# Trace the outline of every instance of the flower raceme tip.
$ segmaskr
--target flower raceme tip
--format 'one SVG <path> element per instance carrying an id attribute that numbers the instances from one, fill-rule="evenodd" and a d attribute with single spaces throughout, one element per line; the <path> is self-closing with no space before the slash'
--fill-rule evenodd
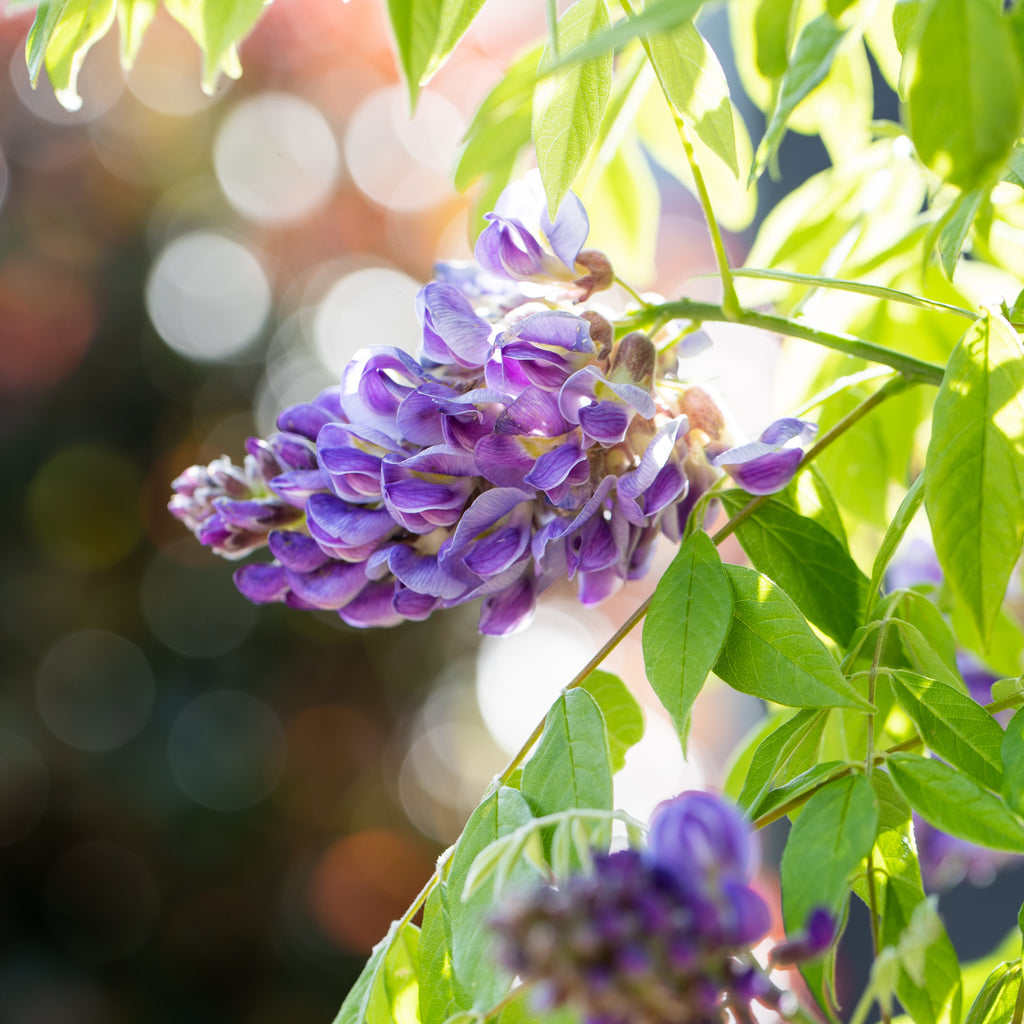
<path id="1" fill-rule="evenodd" d="M 553 223 L 547 219 L 542 192 L 527 180 L 503 192 L 478 245 L 478 266 L 441 264 L 416 301 L 423 336 L 419 359 L 394 346 L 365 347 L 348 365 L 338 385 L 282 412 L 270 438 L 250 440 L 242 467 L 223 457 L 204 467 L 191 467 L 174 482 L 170 510 L 204 543 L 223 556 L 238 559 L 267 546 L 274 561 L 245 564 L 234 574 L 237 587 L 250 601 L 336 611 L 352 627 L 384 626 L 426 617 L 435 610 L 481 599 L 480 631 L 498 636 L 527 623 L 540 593 L 562 577 L 574 580 L 582 603 L 593 606 L 648 571 L 658 534 L 678 541 L 695 504 L 725 468 L 746 486 L 779 489 L 794 475 L 811 425 L 787 419 L 770 426 L 756 443 L 741 445 L 729 417 L 709 390 L 678 377 L 678 361 L 639 331 L 618 339 L 605 311 L 580 307 L 591 283 L 578 283 L 591 271 L 612 281 L 606 257 L 580 262 L 589 222 L 578 198 L 568 196 Z"/>
<path id="2" fill-rule="evenodd" d="M 752 1021 L 751 1002 L 782 1009 L 788 1001 L 750 951 L 768 931 L 770 918 L 766 903 L 749 885 L 758 860 L 755 838 L 735 807 L 710 793 L 686 792 L 655 810 L 646 846 L 594 857 L 592 871 L 572 875 L 555 886 L 541 885 L 512 895 L 491 921 L 499 939 L 499 956 L 506 967 L 534 988 L 535 1001 L 546 1007 L 570 1003 L 581 1009 L 588 1024 L 661 1024 L 669 1020 L 697 1024 L 724 1024 L 725 1020 Z M 826 910 L 814 910 L 803 934 L 777 946 L 768 957 L 773 965 L 790 965 L 822 954 L 834 941 L 835 921 Z"/>

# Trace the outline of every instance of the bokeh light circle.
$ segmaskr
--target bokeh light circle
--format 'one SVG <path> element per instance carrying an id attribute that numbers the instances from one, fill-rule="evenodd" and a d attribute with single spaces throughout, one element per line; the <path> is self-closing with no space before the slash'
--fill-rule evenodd
<path id="1" fill-rule="evenodd" d="M 344 142 L 345 160 L 353 179 L 362 192 L 380 205 L 396 211 L 409 212 L 426 209 L 444 201 L 451 196 L 450 170 L 466 126 L 461 114 L 451 102 L 437 92 L 425 91 L 419 95 L 415 114 L 409 117 L 406 92 L 398 86 L 376 91 L 363 101 L 350 120 Z"/>
<path id="2" fill-rule="evenodd" d="M 149 938 L 156 923 L 160 904 L 159 886 L 152 868 L 139 854 L 122 845 L 103 841 L 90 841 L 78 845 L 63 853 L 50 869 L 43 882 L 43 896 L 51 926 L 65 946 L 77 957 L 88 962 L 99 963 L 120 960 L 137 951 Z"/>
<path id="3" fill-rule="evenodd" d="M 268 92 L 245 100 L 233 109 L 221 126 L 214 146 L 214 161 L 217 178 L 228 200 L 236 210 L 253 221 L 270 224 L 294 221 L 307 216 L 328 198 L 338 175 L 340 160 L 337 145 L 327 120 L 313 105 L 297 96 L 278 92 Z"/>
<path id="4" fill-rule="evenodd" d="M 265 322 L 271 307 L 270 285 L 260 262 L 251 251 L 237 241 L 211 231 L 196 231 L 172 240 L 159 254 L 151 269 L 146 288 L 146 305 L 154 327 L 168 346 L 183 356 L 198 361 L 215 361 L 236 357 L 255 339 Z"/>
<path id="5" fill-rule="evenodd" d="M 318 356 L 329 370 L 339 377 L 356 351 L 370 345 L 394 346 L 416 352 L 423 332 L 416 313 L 415 298 L 421 286 L 408 275 L 387 267 L 366 267 L 341 277 L 327 292 L 317 310 L 313 325 L 313 339 Z"/>
<path id="6" fill-rule="evenodd" d="M 315 866 L 310 890 L 311 910 L 321 929 L 338 947 L 352 952 L 367 953 L 393 920 L 399 917 L 433 870 L 434 859 L 422 843 L 413 837 L 390 829 L 371 829 L 347 836 L 330 846 Z"/>
<path id="7" fill-rule="evenodd" d="M 49 789 L 48 773 L 43 759 L 34 745 L 22 737 L 5 729 L 0 729 L 0 847 L 9 845 L 24 837 L 35 827 L 45 810 Z"/>
<path id="8" fill-rule="evenodd" d="M 154 703 L 155 683 L 148 661 L 136 645 L 114 633 L 89 629 L 67 635 L 53 646 L 41 664 L 36 681 L 36 700 L 42 718 L 52 733 L 64 742 L 80 750 L 97 752 L 115 749 L 137 735 L 148 721 Z"/>
<path id="9" fill-rule="evenodd" d="M 233 584 L 231 573 L 222 561 L 211 559 L 201 564 L 177 562 L 163 554 L 154 557 L 143 578 L 140 594 L 143 615 L 152 633 L 168 648 L 191 657 L 217 657 L 234 649 L 246 639 L 258 621 L 259 609 L 240 596 Z M 194 541 L 185 540 L 180 543 L 193 555 Z M 175 544 L 168 551 L 173 555 Z"/>
<path id="10" fill-rule="evenodd" d="M 55 561 L 68 568 L 81 571 L 93 571 L 110 567 L 123 560 L 134 550 L 142 535 L 139 501 L 142 477 L 134 463 L 123 453 L 113 448 L 93 443 L 71 445 L 56 453 L 39 468 L 28 489 L 27 502 L 30 526 L 39 544 Z"/>
<path id="11" fill-rule="evenodd" d="M 171 770 L 179 786 L 195 802 L 217 811 L 239 811 L 254 805 L 270 794 L 276 786 L 284 769 L 286 746 L 285 733 L 275 712 L 264 702 L 244 692 L 224 689 L 204 694 L 190 702 L 174 722 L 168 742 L 168 754 Z"/>

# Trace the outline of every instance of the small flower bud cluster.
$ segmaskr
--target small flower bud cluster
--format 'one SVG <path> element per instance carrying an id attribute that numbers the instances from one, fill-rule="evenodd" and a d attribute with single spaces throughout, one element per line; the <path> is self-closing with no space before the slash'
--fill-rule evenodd
<path id="1" fill-rule="evenodd" d="M 252 440 L 243 469 L 224 459 L 186 471 L 175 483 L 171 511 L 218 553 L 235 558 L 266 544 L 275 561 L 241 567 L 234 579 L 250 600 L 337 611 L 352 626 L 374 626 L 427 617 L 434 609 L 482 599 L 480 630 L 496 636 L 516 630 L 530 618 L 538 595 L 559 578 L 575 579 L 583 603 L 593 605 L 647 572 L 658 533 L 678 540 L 696 501 L 719 475 L 718 462 L 740 480 L 743 472 L 761 489 L 785 486 L 801 458 L 798 443 L 808 426 L 796 420 L 774 425 L 759 442 L 733 449 L 728 418 L 707 390 L 673 379 L 674 358 L 660 355 L 650 337 L 637 331 L 616 341 L 613 325 L 600 311 L 577 305 L 615 278 L 605 255 L 582 249 L 589 228 L 577 197 L 569 195 L 552 223 L 538 182 L 521 182 L 506 189 L 478 242 L 476 267 L 443 266 L 417 297 L 423 338 L 420 359 L 392 346 L 362 349 L 345 370 L 341 384 L 281 414 L 278 432 L 266 441 Z"/>
<path id="2" fill-rule="evenodd" d="M 653 821 L 648 847 L 642 851 L 630 849 L 595 858 L 592 871 L 570 877 L 560 888 L 546 886 L 518 894 L 491 920 L 500 937 L 499 956 L 506 967 L 535 988 L 535 998 L 544 1008 L 569 1003 L 583 1011 L 587 1024 L 725 1024 L 727 1011 L 736 1022 L 753 1021 L 751 1002 L 784 1009 L 787 995 L 777 988 L 749 950 L 769 930 L 769 909 L 748 884 L 757 856 L 746 825 L 733 808 L 709 794 L 689 792 L 661 806 Z M 833 941 L 834 922 L 828 912 L 816 911 L 807 935 L 777 948 L 777 963 L 790 963 L 822 953 Z"/>

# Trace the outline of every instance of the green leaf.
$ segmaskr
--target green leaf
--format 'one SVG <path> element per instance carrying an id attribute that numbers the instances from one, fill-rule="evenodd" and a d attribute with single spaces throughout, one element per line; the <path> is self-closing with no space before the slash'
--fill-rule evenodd
<path id="1" fill-rule="evenodd" d="M 714 52 L 692 22 L 685 23 L 672 31 L 649 35 L 647 42 L 651 62 L 667 98 L 685 122 L 708 147 L 722 159 L 735 175 L 739 175 L 732 109 L 725 75 Z"/>
<path id="2" fill-rule="evenodd" d="M 371 988 L 365 1018 L 372 1024 L 418 1024 L 419 982 L 417 970 L 420 932 L 416 926 L 407 923 L 399 930 L 387 951 L 383 966 Z"/>
<path id="3" fill-rule="evenodd" d="M 811 622 L 842 646 L 846 646 L 862 620 L 866 601 L 867 579 L 850 557 L 841 541 L 813 520 L 800 515 L 777 499 L 768 499 L 738 526 L 736 534 L 754 567 L 776 581 Z M 735 492 L 729 490 L 720 496 L 729 515 L 737 513 L 747 501 Z"/>
<path id="4" fill-rule="evenodd" d="M 915 44 L 911 46 L 913 67 L 907 98 L 909 132 L 921 160 L 942 178 L 967 190 L 983 185 L 1002 170 L 1021 129 L 1024 82 L 1008 19 L 1002 15 L 1001 5 L 983 0 L 929 0 L 914 25 Z"/>
<path id="5" fill-rule="evenodd" d="M 782 80 L 774 106 L 762 139 L 758 146 L 750 179 L 760 176 L 777 150 L 785 133 L 787 121 L 798 104 L 824 81 L 846 33 L 829 14 L 822 14 L 805 25 L 800 34 L 787 70 Z"/>
<path id="6" fill-rule="evenodd" d="M 45 62 L 48 76 L 58 101 L 68 110 L 79 110 L 82 101 L 77 92 L 77 79 L 84 58 L 91 46 L 104 36 L 112 25 L 116 11 L 116 0 L 63 0 L 59 3 L 41 4 L 28 39 L 27 54 L 30 76 L 35 83 L 42 63 Z"/>
<path id="7" fill-rule="evenodd" d="M 607 52 L 542 79 L 534 89 L 532 130 L 538 165 L 548 201 L 548 211 L 552 220 L 597 137 L 610 94 L 612 63 L 612 55 Z M 609 18 L 605 0 L 578 0 L 558 21 L 557 36 L 559 52 L 565 52 L 582 43 L 609 25 Z M 550 46 L 545 49 L 541 64 L 552 62 L 553 56 Z"/>
<path id="8" fill-rule="evenodd" d="M 788 770 L 796 752 L 810 740 L 816 753 L 817 742 L 827 719 L 827 712 L 803 708 L 784 722 L 775 724 L 755 750 L 740 791 L 736 799 L 741 809 L 748 810 L 757 806 L 776 778 L 781 776 L 784 780 L 804 769 L 806 765 L 801 764 L 795 773 Z"/>
<path id="9" fill-rule="evenodd" d="M 600 55 L 611 53 L 636 39 L 652 33 L 670 32 L 693 19 L 703 5 L 704 0 L 655 0 L 634 16 L 618 22 L 613 27 L 595 34 L 569 52 L 565 52 L 560 45 L 560 58 L 550 65 L 541 68 L 540 75 L 551 75 Z"/>
<path id="10" fill-rule="evenodd" d="M 120 30 L 121 44 L 120 53 L 122 66 L 127 69 L 133 65 L 144 35 L 154 16 L 159 5 L 158 0 L 118 0 L 117 15 Z"/>
<path id="11" fill-rule="evenodd" d="M 1002 962 L 989 975 L 969 1011 L 965 1024 L 1005 1024 L 1012 1019 L 1021 983 L 1021 964 L 1019 960 L 1014 962 Z"/>
<path id="12" fill-rule="evenodd" d="M 764 575 L 745 567 L 726 564 L 725 571 L 733 591 L 733 619 L 721 653 L 714 669 L 717 675 L 736 689 L 784 705 L 802 707 L 847 707 L 866 711 L 872 708 L 842 675 L 833 659 L 786 593 Z"/>
<path id="13" fill-rule="evenodd" d="M 719 656 L 730 628 L 733 601 L 730 583 L 714 545 L 705 533 L 698 531 L 685 540 L 659 582 L 643 625 L 643 648 L 646 673 L 654 691 L 670 715 L 680 737 L 686 737 L 692 704 Z"/>
<path id="14" fill-rule="evenodd" d="M 1003 781 L 1002 751 L 1003 731 L 994 719 L 969 697 L 949 685 L 908 672 L 896 671 L 888 674 L 894 695 L 900 706 L 914 722 L 927 747 L 952 765 L 967 773 L 984 786 L 999 791 Z"/>
<path id="15" fill-rule="evenodd" d="M 879 592 L 887 569 L 911 522 L 919 509 L 924 498 L 924 476 L 919 474 L 907 492 L 887 529 L 874 561 L 868 590 L 866 618 L 870 618 L 870 613 Z"/>
<path id="16" fill-rule="evenodd" d="M 586 677 L 581 686 L 596 702 L 602 714 L 606 730 L 612 771 L 616 773 L 624 766 L 626 752 L 642 738 L 644 731 L 644 718 L 639 704 L 618 676 L 601 670 L 595 670 Z"/>
<path id="17" fill-rule="evenodd" d="M 484 0 L 388 0 L 388 10 L 400 63 L 409 89 L 411 103 L 415 103 L 419 90 L 443 64 L 482 7 Z"/>
<path id="18" fill-rule="evenodd" d="M 204 53 L 202 88 L 208 94 L 213 94 L 220 72 L 236 79 L 241 76 L 241 70 L 237 54 L 237 46 L 258 21 L 264 5 L 262 0 L 164 0 L 168 12 L 187 29 Z"/>
<path id="19" fill-rule="evenodd" d="M 447 902 L 447 888 L 444 882 L 439 882 L 429 895 L 424 906 L 419 959 L 419 1011 L 422 1024 L 444 1024 L 455 1012 L 469 1009 L 469 1002 L 459 998 L 456 992 L 451 950 L 452 941 L 450 917 Z"/>
<path id="20" fill-rule="evenodd" d="M 872 849 L 878 824 L 878 814 L 871 786 L 860 773 L 833 781 L 811 797 L 792 826 L 782 857 L 780 870 L 783 916 L 786 931 L 792 934 L 801 930 L 812 910 L 823 905 L 839 918 L 845 908 L 849 892 L 850 876 Z"/>
<path id="21" fill-rule="evenodd" d="M 776 494 L 775 498 L 789 505 L 799 514 L 816 522 L 840 541 L 845 551 L 848 551 L 848 542 L 842 518 L 830 489 L 816 466 L 812 464 L 801 468 L 794 479 L 784 490 Z"/>
<path id="22" fill-rule="evenodd" d="M 956 670 L 950 666 L 936 651 L 932 645 L 916 626 L 902 619 L 889 619 L 898 635 L 903 652 L 914 671 L 925 677 L 939 679 L 956 688 L 962 688 L 963 684 Z"/>
<path id="23" fill-rule="evenodd" d="M 494 936 L 482 924 L 494 907 L 494 880 L 490 879 L 467 897 L 465 892 L 468 875 L 478 855 L 493 843 L 531 820 L 531 812 L 526 800 L 517 790 L 502 786 L 479 805 L 470 818 L 452 855 L 446 885 L 446 900 L 450 916 L 452 969 L 454 977 L 454 990 L 459 996 L 461 1005 L 489 1009 L 504 992 L 510 980 L 509 975 L 494 965 Z M 525 866 L 520 870 L 514 870 L 510 878 L 512 882 L 533 879 L 533 870 Z"/>
<path id="24" fill-rule="evenodd" d="M 382 973 L 385 967 L 385 960 L 398 934 L 399 922 L 394 921 L 381 941 L 374 946 L 371 955 L 355 983 L 346 997 L 333 1024 L 363 1024 L 368 1021 L 371 1004 L 382 982 Z"/>
<path id="25" fill-rule="evenodd" d="M 965 692 L 965 688 L 959 674 L 956 640 L 948 623 L 934 601 L 928 596 L 915 590 L 909 590 L 896 593 L 890 614 L 901 617 L 897 621 L 898 628 L 902 627 L 900 637 L 911 658 L 916 657 L 913 650 L 916 640 L 911 640 L 907 625 L 911 626 L 924 641 L 929 649 L 928 659 L 933 660 L 937 658 L 944 668 L 937 673 L 918 670 L 920 674 L 940 679 Z"/>
<path id="26" fill-rule="evenodd" d="M 840 775 L 843 769 L 849 767 L 849 762 L 838 760 L 832 760 L 814 764 L 806 770 L 794 776 L 780 786 L 768 790 L 759 801 L 751 806 L 750 813 L 752 819 L 759 819 L 799 796 L 818 789 L 827 780 Z"/>
<path id="27" fill-rule="evenodd" d="M 523 769 L 522 792 L 536 817 L 574 807 L 611 809 L 612 804 L 612 774 L 604 721 L 599 707 L 589 693 L 577 688 L 560 695 L 547 714 L 544 729 L 535 751 Z"/>
<path id="28" fill-rule="evenodd" d="M 1002 737 L 1001 754 L 1004 767 L 1004 774 L 1002 786 L 1002 794 L 1009 806 L 1019 814 L 1024 814 L 1024 709 L 1017 711 L 1007 725 L 1005 733 Z"/>
<path id="29" fill-rule="evenodd" d="M 26 61 L 30 80 L 34 87 L 43 67 L 46 50 L 55 29 L 71 0 L 40 0 L 26 43 Z"/>
<path id="30" fill-rule="evenodd" d="M 787 71 L 794 9 L 797 0 L 760 0 L 754 15 L 755 45 L 755 58 L 757 67 L 761 74 L 769 78 L 779 78 Z"/>
<path id="31" fill-rule="evenodd" d="M 893 780 L 916 811 L 932 825 L 955 836 L 988 847 L 1020 853 L 1024 851 L 1024 828 L 1002 800 L 988 792 L 962 773 L 940 761 L 909 753 L 895 753 L 888 756 L 887 763 Z"/>
<path id="32" fill-rule="evenodd" d="M 1011 152 L 1008 160 L 1008 164 L 1003 176 L 1003 180 L 1024 188 L 1024 148 L 1017 144 Z"/>
<path id="33" fill-rule="evenodd" d="M 889 775 L 882 771 L 875 771 L 871 777 L 879 811 L 879 830 L 872 857 L 875 876 L 883 885 L 877 896 L 882 911 L 880 941 L 882 947 L 898 946 L 901 937 L 908 927 L 914 910 L 925 899 L 916 851 L 910 805 L 896 789 Z M 960 969 L 955 950 L 943 930 L 926 949 L 922 980 L 918 980 L 902 970 L 897 985 L 897 996 L 918 1024 L 955 1024 L 960 1019 L 961 987 Z M 871 904 L 862 880 L 856 889 L 866 904 Z"/>
<path id="34" fill-rule="evenodd" d="M 1024 351 L 1015 330 L 998 314 L 988 311 L 967 332 L 952 354 L 935 404 L 932 431 L 926 459 L 925 500 L 939 562 L 954 593 L 970 610 L 986 644 L 1011 572 L 1020 555 L 1024 534 L 1024 439 Z"/>
<path id="35" fill-rule="evenodd" d="M 967 192 L 960 193 L 937 224 L 938 232 L 937 244 L 941 265 L 948 279 L 952 279 L 961 252 L 982 202 L 991 190 L 987 188 L 977 188 Z"/>

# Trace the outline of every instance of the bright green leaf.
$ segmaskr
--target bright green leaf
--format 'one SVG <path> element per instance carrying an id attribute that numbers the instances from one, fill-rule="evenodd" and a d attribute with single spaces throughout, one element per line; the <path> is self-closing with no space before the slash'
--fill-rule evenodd
<path id="1" fill-rule="evenodd" d="M 1002 794 L 1011 808 L 1019 814 L 1024 814 L 1024 709 L 1017 711 L 1007 725 L 1005 734 L 1002 738 L 1001 753 L 1004 765 L 1004 775 L 1002 789 Z"/>
<path id="2" fill-rule="evenodd" d="M 930 824 L 957 837 L 996 849 L 1024 853 L 1024 828 L 1002 800 L 983 789 L 963 773 L 939 761 L 909 753 L 896 753 L 888 756 L 887 763 L 893 780 L 916 811 Z"/>
<path id="3" fill-rule="evenodd" d="M 787 71 L 793 21 L 793 9 L 797 0 L 760 0 L 754 16 L 755 44 L 755 56 L 757 67 L 761 74 L 769 78 L 779 78 Z"/>
<path id="4" fill-rule="evenodd" d="M 776 581 L 811 622 L 842 646 L 847 644 L 863 618 L 867 589 L 867 579 L 850 557 L 841 541 L 816 522 L 797 513 L 778 500 L 769 499 L 739 524 L 736 533 L 753 566 Z M 730 515 L 736 514 L 745 503 L 736 492 L 729 491 L 722 494 L 723 504 Z"/>
<path id="5" fill-rule="evenodd" d="M 761 174 L 775 153 L 785 133 L 787 121 L 798 104 L 824 81 L 846 33 L 829 14 L 822 14 L 804 26 L 797 41 L 789 66 L 782 80 L 775 104 L 762 139 L 758 146 L 751 174 L 752 180 Z"/>
<path id="6" fill-rule="evenodd" d="M 780 724 L 776 723 L 757 747 L 749 764 L 742 787 L 736 798 L 739 806 L 746 811 L 755 807 L 776 778 L 780 777 L 785 781 L 809 767 L 801 762 L 795 773 L 791 769 L 791 765 L 800 749 L 809 744 L 812 748 L 812 754 L 816 753 L 817 743 L 827 718 L 827 712 L 804 708 Z"/>
<path id="7" fill-rule="evenodd" d="M 784 705 L 802 707 L 846 707 L 862 710 L 872 709 L 838 670 L 836 663 L 785 592 L 764 575 L 743 566 L 726 565 L 725 570 L 733 591 L 733 620 L 714 671 L 736 689 Z"/>
<path id="8" fill-rule="evenodd" d="M 368 1018 L 371 1001 L 381 982 L 381 977 L 387 955 L 398 933 L 398 922 L 394 921 L 383 939 L 373 947 L 372 953 L 358 978 L 346 997 L 333 1024 L 365 1024 Z"/>
<path id="9" fill-rule="evenodd" d="M 989 193 L 989 189 L 977 188 L 967 192 L 960 193 L 938 223 L 938 233 L 937 246 L 943 270 L 948 278 L 952 279 L 961 252 L 982 202 Z"/>
<path id="10" fill-rule="evenodd" d="M 739 170 L 729 90 L 725 75 L 714 52 L 692 23 L 685 23 L 673 31 L 649 35 L 647 43 L 651 61 L 666 96 L 688 127 L 738 176 Z"/>
<path id="11" fill-rule="evenodd" d="M 477 857 L 493 843 L 530 821 L 531 815 L 527 802 L 517 790 L 502 786 L 482 802 L 470 818 L 452 855 L 446 883 L 447 902 L 450 920 L 454 989 L 462 1004 L 489 1009 L 505 990 L 510 979 L 508 975 L 494 966 L 494 937 L 482 924 L 493 908 L 493 880 L 487 881 L 467 898 L 465 892 L 467 879 Z M 525 866 L 510 876 L 512 882 L 533 878 L 533 870 Z"/>
<path id="12" fill-rule="evenodd" d="M 644 731 L 644 718 L 639 704 L 619 677 L 604 671 L 596 670 L 586 677 L 581 686 L 596 702 L 604 719 L 607 735 L 612 772 L 618 772 L 624 766 L 626 752 L 642 738 Z"/>
<path id="13" fill-rule="evenodd" d="M 538 165 L 548 201 L 548 211 L 552 220 L 597 137 L 610 94 L 612 57 L 609 52 L 542 79 L 534 89 L 532 130 Z M 579 0 L 559 19 L 557 33 L 559 52 L 566 52 L 608 27 L 609 17 L 605 0 Z M 553 57 L 549 46 L 545 51 L 541 64 L 550 63 Z"/>
<path id="14" fill-rule="evenodd" d="M 144 35 L 154 16 L 159 5 L 159 0 L 118 0 L 117 12 L 121 41 L 121 62 L 123 67 L 130 68 L 133 64 Z"/>
<path id="15" fill-rule="evenodd" d="M 1001 171 L 1021 130 L 1024 79 L 1009 23 L 999 4 L 985 0 L 928 0 L 914 25 L 913 69 L 908 92 L 908 117 L 910 134 L 921 160 L 939 176 L 968 191 L 984 184 Z"/>
<path id="16" fill-rule="evenodd" d="M 445 882 L 440 882 L 431 892 L 424 906 L 419 965 L 419 1011 L 422 1024 L 443 1024 L 455 1013 L 469 1008 L 469 1001 L 460 999 L 456 993 L 451 951 L 452 935 Z"/>
<path id="17" fill-rule="evenodd" d="M 415 925 L 407 923 L 401 927 L 389 947 L 385 957 L 383 967 L 371 989 L 366 1011 L 367 1024 L 419 1024 L 419 998 L 418 959 L 420 932 Z"/>
<path id="18" fill-rule="evenodd" d="M 587 691 L 577 688 L 560 695 L 547 714 L 544 730 L 534 753 L 523 768 L 522 793 L 537 817 L 574 807 L 611 809 L 612 803 L 612 774 L 604 722 L 599 706 Z"/>
<path id="19" fill-rule="evenodd" d="M 1005 1024 L 1012 1019 L 1021 985 L 1021 964 L 1019 960 L 1015 962 L 1003 962 L 994 969 L 985 982 L 968 1013 L 965 1024 Z"/>
<path id="20" fill-rule="evenodd" d="M 884 771 L 875 771 L 871 777 L 879 812 L 879 830 L 872 856 L 875 878 L 882 886 L 877 895 L 881 913 L 880 944 L 884 947 L 897 947 L 911 920 L 914 911 L 925 898 L 916 851 L 910 806 Z M 960 970 L 955 950 L 943 930 L 926 949 L 922 981 L 901 970 L 896 990 L 899 998 L 918 1024 L 956 1024 L 960 1018 L 961 990 Z M 862 880 L 855 888 L 866 904 L 870 902 Z"/>
<path id="21" fill-rule="evenodd" d="M 925 472 L 925 501 L 939 562 L 955 595 L 968 606 L 986 643 L 1001 604 L 1009 576 L 1020 555 L 1024 534 L 1024 361 L 1024 350 L 1014 329 L 996 313 L 988 312 L 967 331 L 951 357 L 936 401 Z"/>
<path id="22" fill-rule="evenodd" d="M 924 498 L 924 475 L 918 475 L 904 497 L 884 536 L 874 561 L 868 592 L 866 615 L 870 617 L 870 611 L 877 597 L 889 564 Z"/>
<path id="23" fill-rule="evenodd" d="M 685 737 L 692 704 L 718 658 L 730 626 L 732 611 L 732 589 L 715 547 L 706 534 L 699 530 L 684 542 L 659 582 L 643 626 L 643 646 L 646 672 L 653 689 L 670 714 L 680 737 Z"/>
<path id="24" fill-rule="evenodd" d="M 784 925 L 790 934 L 801 931 L 812 910 L 823 905 L 837 918 L 841 916 L 848 898 L 851 875 L 872 849 L 878 824 L 878 814 L 871 786 L 861 773 L 839 779 L 825 786 L 810 798 L 793 824 L 782 857 L 780 871 Z"/>
<path id="25" fill-rule="evenodd" d="M 84 58 L 91 46 L 104 36 L 112 25 L 116 12 L 116 0 L 67 0 L 46 9 L 40 7 L 28 43 L 28 54 L 30 73 L 34 78 L 38 73 L 37 57 L 42 50 L 49 80 L 60 103 L 68 110 L 79 110 L 82 101 L 77 92 L 77 79 Z"/>
<path id="26" fill-rule="evenodd" d="M 956 669 L 948 664 L 916 626 L 904 620 L 892 618 L 890 622 L 896 632 L 905 655 L 913 670 L 925 677 L 939 679 L 956 688 L 962 688 L 963 684 Z"/>
<path id="27" fill-rule="evenodd" d="M 952 765 L 967 773 L 984 786 L 998 791 L 1003 781 L 1003 770 L 1000 750 L 1003 742 L 1003 731 L 994 719 L 969 697 L 944 683 L 908 672 L 894 671 L 889 676 L 895 699 L 917 726 L 926 746 Z"/>

